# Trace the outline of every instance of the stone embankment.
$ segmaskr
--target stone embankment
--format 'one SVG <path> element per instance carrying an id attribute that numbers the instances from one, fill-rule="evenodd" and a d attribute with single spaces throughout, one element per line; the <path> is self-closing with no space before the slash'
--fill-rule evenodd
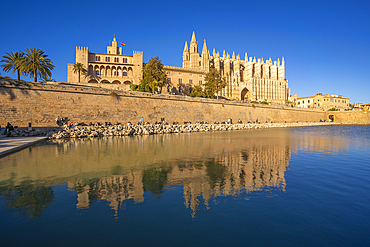
<path id="1" fill-rule="evenodd" d="M 51 135 L 48 139 L 77 138 L 84 138 L 89 137 L 91 138 L 107 136 L 120 136 L 143 135 L 178 133 L 203 132 L 210 131 L 246 130 L 247 129 L 261 129 L 281 127 L 299 127 L 308 126 L 331 125 L 336 123 L 328 123 L 326 122 L 320 123 L 313 122 L 315 123 L 258 123 L 236 124 L 187 124 L 181 125 L 175 124 L 171 125 L 165 124 L 158 124 L 150 125 L 152 124 L 140 125 L 115 125 L 106 127 L 100 126 L 76 126 L 73 128 L 66 128 Z"/>
<path id="2" fill-rule="evenodd" d="M 57 127 L 53 128 L 39 128 L 35 129 L 33 128 L 30 130 L 29 130 L 25 128 L 16 128 L 16 129 L 11 131 L 9 136 L 12 137 L 24 137 L 41 136 L 45 136 L 49 137 L 61 130 L 61 128 Z M 6 135 L 5 131 L 4 134 L 5 135 Z"/>

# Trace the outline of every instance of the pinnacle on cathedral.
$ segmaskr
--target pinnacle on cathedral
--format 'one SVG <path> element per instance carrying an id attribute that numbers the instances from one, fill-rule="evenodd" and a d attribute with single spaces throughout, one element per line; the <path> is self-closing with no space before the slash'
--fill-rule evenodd
<path id="1" fill-rule="evenodd" d="M 209 54 L 208 53 L 206 42 L 205 38 L 204 41 L 202 52 L 202 56 Z"/>

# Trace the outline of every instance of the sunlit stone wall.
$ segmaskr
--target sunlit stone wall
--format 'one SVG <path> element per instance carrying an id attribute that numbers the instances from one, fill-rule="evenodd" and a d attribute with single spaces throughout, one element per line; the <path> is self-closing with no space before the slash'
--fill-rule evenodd
<path id="1" fill-rule="evenodd" d="M 17 83 L 13 81 L 0 80 L 0 125 L 4 126 L 9 121 L 15 126 L 28 126 L 28 122 L 35 126 L 56 126 L 55 117 L 67 117 L 73 122 L 93 123 L 98 122 L 125 123 L 129 122 L 136 123 L 143 117 L 145 122 L 153 123 L 163 118 L 169 123 L 176 122 L 182 123 L 186 121 L 194 122 L 199 121 L 206 121 L 210 123 L 226 121 L 231 118 L 235 124 L 239 119 L 245 122 L 294 122 L 319 121 L 326 118 L 326 113 L 318 110 L 301 109 L 278 105 L 270 106 L 255 104 L 250 104 L 233 101 L 215 100 L 173 95 L 154 95 L 147 93 L 115 90 L 77 85 L 29 83 Z"/>

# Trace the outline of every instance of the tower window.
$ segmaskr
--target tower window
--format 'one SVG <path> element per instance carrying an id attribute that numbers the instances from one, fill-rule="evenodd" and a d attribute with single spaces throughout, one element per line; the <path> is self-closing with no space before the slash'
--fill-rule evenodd
<path id="1" fill-rule="evenodd" d="M 110 57 L 106 57 L 105 60 L 106 62 L 110 62 Z"/>
<path id="2" fill-rule="evenodd" d="M 117 63 L 119 62 L 119 58 L 114 58 L 114 62 Z"/>
<path id="3" fill-rule="evenodd" d="M 96 56 L 96 61 L 100 61 L 100 56 Z"/>
<path id="4" fill-rule="evenodd" d="M 127 58 L 123 58 L 123 63 L 127 63 Z"/>

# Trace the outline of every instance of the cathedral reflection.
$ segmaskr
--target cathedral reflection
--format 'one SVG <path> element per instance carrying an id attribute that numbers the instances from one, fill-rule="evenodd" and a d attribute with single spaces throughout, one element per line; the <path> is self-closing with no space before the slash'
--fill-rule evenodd
<path id="1" fill-rule="evenodd" d="M 285 190 L 286 184 L 284 174 L 289 163 L 290 155 L 289 147 L 285 145 L 265 144 L 261 145 L 235 152 L 223 153 L 215 157 L 204 160 L 190 161 L 181 161 L 157 164 L 158 166 L 139 171 L 131 172 L 125 175 L 113 175 L 97 179 L 79 180 L 69 185 L 74 187 L 77 193 L 78 199 L 77 208 L 88 208 L 90 204 L 96 201 L 103 200 L 108 201 L 111 208 L 115 210 L 116 214 L 123 204 L 125 200 L 133 199 L 135 203 L 144 202 L 145 192 L 157 195 L 163 193 L 165 186 L 178 185 L 183 186 L 183 195 L 186 207 L 191 208 L 193 218 L 202 201 L 206 207 L 209 208 L 209 200 L 224 196 L 239 196 L 243 193 L 250 193 L 254 191 L 272 187 L 276 189 Z"/>

